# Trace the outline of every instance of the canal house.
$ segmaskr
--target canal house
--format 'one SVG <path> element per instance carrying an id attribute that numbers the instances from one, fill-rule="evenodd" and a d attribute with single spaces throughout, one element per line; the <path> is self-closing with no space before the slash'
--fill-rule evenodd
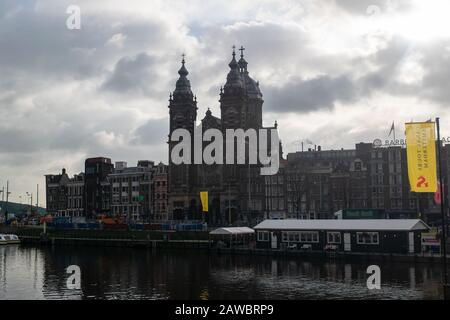
<path id="1" fill-rule="evenodd" d="M 330 250 L 346 252 L 366 252 L 389 253 L 421 253 L 421 233 L 429 230 L 429 226 L 419 219 L 368 219 L 346 220 L 325 220 L 321 219 L 311 220 L 298 220 L 288 219 L 286 220 L 266 220 L 254 227 L 256 234 L 256 247 L 262 249 L 285 250 L 306 250 L 321 251 Z"/>

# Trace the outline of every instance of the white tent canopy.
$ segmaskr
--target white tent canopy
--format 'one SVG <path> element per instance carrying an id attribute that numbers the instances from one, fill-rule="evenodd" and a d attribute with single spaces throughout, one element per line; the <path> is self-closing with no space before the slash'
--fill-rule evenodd
<path id="1" fill-rule="evenodd" d="M 223 228 L 219 228 L 214 230 L 210 232 L 210 235 L 236 235 L 253 234 L 255 231 L 253 229 L 246 227 L 227 227 Z"/>

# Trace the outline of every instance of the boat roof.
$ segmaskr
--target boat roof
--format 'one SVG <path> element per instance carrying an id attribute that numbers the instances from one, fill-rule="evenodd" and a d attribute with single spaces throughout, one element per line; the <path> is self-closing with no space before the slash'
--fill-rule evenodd
<path id="1" fill-rule="evenodd" d="M 431 228 L 426 223 L 419 219 L 345 219 L 339 220 L 325 219 L 303 220 L 297 219 L 275 220 L 267 219 L 253 228 L 256 230 L 326 230 L 342 230 L 346 231 L 357 230 L 392 231 L 402 231 L 427 230 Z"/>
<path id="2" fill-rule="evenodd" d="M 251 234 L 255 232 L 254 230 L 248 227 L 225 227 L 223 228 L 219 228 L 214 230 L 209 233 L 212 235 L 223 235 L 242 234 Z"/>

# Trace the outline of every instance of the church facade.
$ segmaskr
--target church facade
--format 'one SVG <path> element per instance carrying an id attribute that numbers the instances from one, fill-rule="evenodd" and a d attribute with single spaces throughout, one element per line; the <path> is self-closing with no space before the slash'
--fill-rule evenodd
<path id="1" fill-rule="evenodd" d="M 197 125 L 197 99 L 192 90 L 183 58 L 175 90 L 171 93 L 168 106 L 170 115 L 168 148 L 169 152 L 169 218 L 176 220 L 201 220 L 206 222 L 210 225 L 251 225 L 264 219 L 265 205 L 265 177 L 260 174 L 260 164 L 248 164 L 248 154 L 249 148 L 259 148 L 246 141 L 246 164 L 215 164 L 211 165 L 201 164 L 174 164 L 171 160 L 171 152 L 176 143 L 170 139 L 174 130 L 181 128 L 187 130 L 193 139 L 195 129 Z M 276 122 L 273 127 L 263 127 L 262 118 L 263 96 L 260 90 L 258 82 L 251 78 L 247 68 L 248 64 L 244 57 L 242 46 L 240 58 L 237 62 L 234 48 L 225 85 L 220 90 L 220 118 L 213 115 L 209 108 L 201 121 L 202 131 L 213 128 L 220 130 L 224 135 L 227 129 L 269 129 L 277 129 Z M 209 199 L 209 209 L 207 213 L 202 212 L 200 197 L 200 191 L 208 191 Z M 194 156 L 191 151 L 191 160 Z"/>

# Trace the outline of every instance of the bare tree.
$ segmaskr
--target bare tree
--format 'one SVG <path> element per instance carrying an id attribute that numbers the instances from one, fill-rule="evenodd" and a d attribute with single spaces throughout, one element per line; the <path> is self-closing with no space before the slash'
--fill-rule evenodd
<path id="1" fill-rule="evenodd" d="M 309 174 L 305 170 L 301 170 L 300 171 L 298 167 L 293 170 L 288 173 L 288 188 L 289 196 L 292 200 L 294 212 L 295 212 L 298 220 L 302 211 L 302 203 L 304 198 L 306 211 L 309 211 L 309 194 L 311 187 L 311 181 Z"/>

